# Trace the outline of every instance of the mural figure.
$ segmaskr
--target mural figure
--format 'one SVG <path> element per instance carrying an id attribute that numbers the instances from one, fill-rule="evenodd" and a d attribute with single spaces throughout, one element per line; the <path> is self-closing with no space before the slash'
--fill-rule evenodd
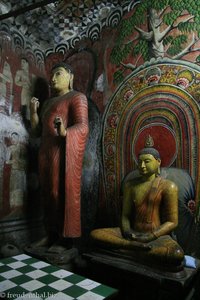
<path id="1" fill-rule="evenodd" d="M 8 149 L 8 154 L 6 163 L 10 165 L 11 166 L 10 185 L 10 206 L 11 212 L 16 209 L 18 209 L 23 206 L 24 198 L 25 200 L 26 190 L 26 180 L 27 158 L 27 150 L 25 145 L 21 143 L 19 139 L 20 139 L 19 135 L 16 131 L 11 134 L 11 144 Z"/>
<path id="2" fill-rule="evenodd" d="M 21 103 L 22 115 L 25 119 L 29 120 L 30 118 L 30 113 L 29 108 L 31 97 L 31 82 L 29 72 L 29 64 L 26 58 L 21 58 L 21 69 L 16 72 L 15 79 L 15 84 L 20 87 L 22 88 L 21 93 Z"/>
<path id="3" fill-rule="evenodd" d="M 178 226 L 178 188 L 174 183 L 159 176 L 161 160 L 159 152 L 153 147 L 152 138 L 148 137 L 145 147 L 139 152 L 138 167 L 140 176 L 125 182 L 123 190 L 123 204 L 121 222 L 121 228 L 110 228 L 96 229 L 91 232 L 92 238 L 99 244 L 115 249 L 125 249 L 137 260 L 142 259 L 142 263 L 146 261 L 164 265 L 167 267 L 178 270 L 182 265 L 184 257 L 184 252 L 177 242 L 172 239 L 170 233 Z"/>
<path id="4" fill-rule="evenodd" d="M 53 244 L 57 241 L 72 241 L 68 238 L 76 238 L 81 236 L 80 196 L 81 190 L 81 182 L 82 164 L 88 133 L 88 109 L 86 96 L 79 92 L 73 90 L 73 80 L 74 76 L 71 67 L 64 63 L 58 63 L 52 68 L 50 81 L 53 98 L 46 100 L 41 108 L 41 112 L 39 115 L 38 110 L 40 104 L 37 98 L 31 98 L 30 111 L 32 131 L 36 135 L 41 134 L 41 143 L 39 153 L 39 172 L 42 198 L 44 202 L 45 211 L 47 236 L 33 245 L 36 246 L 49 246 Z"/>
<path id="5" fill-rule="evenodd" d="M 105 87 L 105 80 L 103 72 L 97 79 L 96 82 L 96 90 L 100 92 L 103 92 Z"/>
<path id="6" fill-rule="evenodd" d="M 0 104 L 3 108 L 4 112 L 8 112 L 10 116 L 12 108 L 12 95 L 13 83 L 13 79 L 10 66 L 8 62 L 6 60 L 3 65 L 2 72 L 1 74 L 0 72 L 1 90 L 1 99 Z"/>

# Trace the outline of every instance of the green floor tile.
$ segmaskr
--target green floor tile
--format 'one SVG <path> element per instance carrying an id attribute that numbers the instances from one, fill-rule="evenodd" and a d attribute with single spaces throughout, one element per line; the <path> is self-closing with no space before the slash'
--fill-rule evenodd
<path id="1" fill-rule="evenodd" d="M 8 290 L 7 292 L 6 290 L 6 294 L 7 298 L 4 299 L 14 299 L 19 298 L 28 293 L 28 291 L 24 289 L 20 286 L 17 286 L 13 288 Z"/>
<path id="2" fill-rule="evenodd" d="M 88 291 L 78 286 L 73 285 L 73 286 L 70 287 L 62 291 L 64 293 L 65 293 L 70 296 L 76 298 L 82 295 Z"/>
<path id="3" fill-rule="evenodd" d="M 5 278 L 0 275 L 0 282 L 5 280 Z"/>
<path id="4" fill-rule="evenodd" d="M 26 263 L 28 265 L 38 262 L 38 259 L 34 258 L 28 258 L 24 260 L 23 259 L 23 263 Z"/>
<path id="5" fill-rule="evenodd" d="M 18 276 L 14 278 L 12 278 L 12 282 L 17 283 L 15 284 L 20 285 L 29 281 L 33 279 L 32 278 L 26 275 L 22 275 Z"/>
<path id="6" fill-rule="evenodd" d="M 58 290 L 57 290 L 53 288 L 48 286 L 45 286 L 41 288 L 31 292 L 37 295 L 37 298 L 41 297 L 41 298 L 45 299 L 51 297 L 52 297 L 52 300 L 53 300 L 53 294 L 54 296 L 57 292 L 58 294 Z"/>
<path id="7" fill-rule="evenodd" d="M 49 284 L 53 282 L 58 280 L 58 278 L 50 274 L 49 274 L 47 275 L 46 275 L 42 277 L 39 278 L 39 281 L 46 284 Z"/>
<path id="8" fill-rule="evenodd" d="M 91 290 L 93 292 L 100 295 L 105 297 L 114 294 L 112 293 L 116 293 L 117 291 L 116 289 L 103 285 L 101 285 Z"/>
<path id="9" fill-rule="evenodd" d="M 17 271 L 21 272 L 22 273 L 28 273 L 32 271 L 37 270 L 31 266 L 27 265 L 29 266 L 25 266 L 17 269 Z"/>
<path id="10" fill-rule="evenodd" d="M 12 257 L 7 257 L 9 258 L 5 258 L 1 260 L 1 263 L 6 264 L 8 264 L 19 261 L 17 260 Z"/>
<path id="11" fill-rule="evenodd" d="M 75 284 L 85 279 L 85 277 L 79 275 L 73 274 L 71 275 L 66 278 L 68 282 Z"/>
<path id="12" fill-rule="evenodd" d="M 0 274 L 8 271 L 13 270 L 13 269 L 5 265 L 6 266 L 0 266 Z"/>
<path id="13" fill-rule="evenodd" d="M 54 272 L 60 270 L 58 267 L 51 265 L 50 266 L 46 266 L 46 267 L 39 269 L 45 272 L 49 273 L 49 274 Z"/>

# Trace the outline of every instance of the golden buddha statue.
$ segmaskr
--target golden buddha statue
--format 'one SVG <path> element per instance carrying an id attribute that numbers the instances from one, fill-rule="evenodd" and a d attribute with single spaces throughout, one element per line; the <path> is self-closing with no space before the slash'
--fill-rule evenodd
<path id="1" fill-rule="evenodd" d="M 134 260 L 157 265 L 162 265 L 163 269 L 170 266 L 174 270 L 181 270 L 183 267 L 184 252 L 177 242 L 170 236 L 171 232 L 178 226 L 178 188 L 172 181 L 165 179 L 160 176 L 160 171 L 161 159 L 158 151 L 153 146 L 153 139 L 149 136 L 146 141 L 145 148 L 140 151 L 138 158 L 138 164 L 139 176 L 131 179 L 125 182 L 123 188 L 123 197 L 121 223 L 121 227 L 96 229 L 91 232 L 91 237 L 94 242 L 100 246 L 112 249 L 118 249 L 121 253 L 125 253 L 131 256 Z"/>

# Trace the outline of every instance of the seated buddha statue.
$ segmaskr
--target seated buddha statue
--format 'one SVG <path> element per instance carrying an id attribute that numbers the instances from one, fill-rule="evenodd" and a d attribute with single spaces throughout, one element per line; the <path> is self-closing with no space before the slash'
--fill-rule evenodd
<path id="1" fill-rule="evenodd" d="M 121 227 L 94 229 L 91 233 L 91 238 L 97 245 L 111 249 L 117 249 L 122 253 L 127 254 L 136 261 L 144 263 L 150 263 L 150 265 L 162 265 L 162 269 L 181 270 L 183 267 L 184 253 L 180 245 L 171 237 L 172 231 L 178 226 L 178 189 L 175 183 L 160 176 L 160 170 L 161 160 L 159 152 L 153 146 L 153 139 L 149 136 L 144 147 L 140 152 L 138 158 L 138 166 L 139 176 L 132 178 L 124 183 L 123 192 L 123 198 L 121 220 Z"/>

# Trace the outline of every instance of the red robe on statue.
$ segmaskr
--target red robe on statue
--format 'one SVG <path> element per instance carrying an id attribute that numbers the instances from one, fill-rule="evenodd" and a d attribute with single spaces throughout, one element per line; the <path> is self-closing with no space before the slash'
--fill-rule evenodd
<path id="1" fill-rule="evenodd" d="M 81 205 L 80 201 L 81 195 L 81 186 L 82 164 L 88 133 L 88 111 L 87 100 L 84 94 L 75 91 L 71 91 L 65 95 L 53 98 L 46 101 L 43 106 L 41 114 L 42 126 L 42 130 L 41 145 L 39 153 L 39 170 L 42 195 L 45 205 L 47 227 L 49 232 L 53 233 L 57 233 L 62 236 L 72 238 L 81 236 Z M 58 116 L 62 118 L 67 132 L 66 137 L 58 136 L 54 124 L 54 119 Z"/>

